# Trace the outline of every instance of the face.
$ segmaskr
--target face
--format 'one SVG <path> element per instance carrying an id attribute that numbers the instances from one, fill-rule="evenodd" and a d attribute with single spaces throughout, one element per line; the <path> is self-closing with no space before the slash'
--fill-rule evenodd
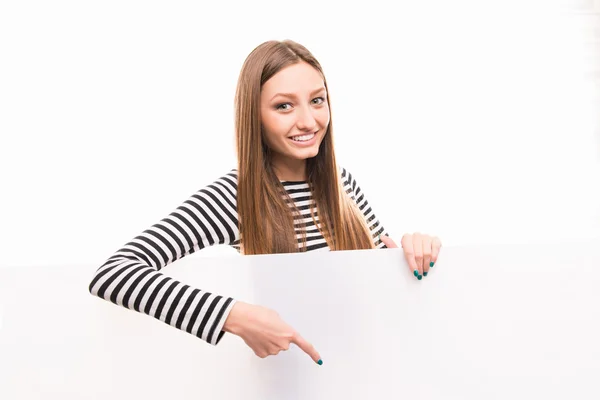
<path id="1" fill-rule="evenodd" d="M 288 164 L 316 156 L 329 124 L 330 116 L 324 81 L 321 75 L 315 68 L 304 62 L 299 62 L 281 70 L 264 83 L 261 92 L 261 119 L 264 134 L 263 138 L 266 144 L 273 152 L 273 163 L 282 162 Z"/>

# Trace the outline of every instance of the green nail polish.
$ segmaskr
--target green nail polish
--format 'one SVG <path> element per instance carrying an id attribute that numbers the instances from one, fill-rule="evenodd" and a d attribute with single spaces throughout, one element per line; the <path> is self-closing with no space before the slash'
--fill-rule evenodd
<path id="1" fill-rule="evenodd" d="M 414 273 L 415 278 L 416 277 L 420 274 L 418 274 L 418 270 L 414 270 L 413 275 Z"/>
<path id="2" fill-rule="evenodd" d="M 430 262 L 430 267 L 433 267 L 434 266 L 434 262 Z"/>
<path id="3" fill-rule="evenodd" d="M 323 363 L 323 362 L 320 358 L 318 361 L 319 366 L 320 365 L 324 364 Z"/>
<path id="4" fill-rule="evenodd" d="M 423 276 L 427 276 L 428 274 L 428 272 L 424 272 L 423 275 Z"/>
<path id="5" fill-rule="evenodd" d="M 417 279 L 418 277 L 418 280 L 422 280 L 422 275 L 418 275 Z"/>

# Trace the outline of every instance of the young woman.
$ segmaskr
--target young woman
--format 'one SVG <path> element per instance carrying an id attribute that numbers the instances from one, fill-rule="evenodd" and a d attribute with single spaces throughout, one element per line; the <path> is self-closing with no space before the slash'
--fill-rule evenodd
<path id="1" fill-rule="evenodd" d="M 267 41 L 253 50 L 244 62 L 239 78 L 235 99 L 236 113 L 235 123 L 238 166 L 192 195 L 170 214 L 127 243 L 99 267 L 88 288 L 92 294 L 121 306 L 144 313 L 216 345 L 227 332 L 240 336 L 259 358 L 276 354 L 294 342 L 319 364 L 323 363 L 318 352 L 272 310 L 188 286 L 160 273 L 162 268 L 207 246 L 219 244 L 231 245 L 243 255 L 396 247 L 374 214 L 357 182 L 349 172 L 336 164 L 328 88 L 321 66 L 306 48 L 292 41 Z M 412 272 L 420 281 L 437 260 L 441 244 L 438 238 L 416 233 L 402 236 L 402 247 Z"/>

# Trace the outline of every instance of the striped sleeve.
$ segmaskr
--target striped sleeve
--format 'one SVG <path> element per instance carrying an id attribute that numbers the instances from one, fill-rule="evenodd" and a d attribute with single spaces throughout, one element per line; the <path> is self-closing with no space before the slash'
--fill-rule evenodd
<path id="1" fill-rule="evenodd" d="M 170 214 L 134 238 L 118 250 L 97 269 L 89 286 L 90 293 L 115 304 L 153 317 L 176 328 L 192 334 L 213 345 L 218 344 L 224 333 L 223 326 L 235 302 L 233 298 L 222 296 L 189 286 L 162 274 L 161 269 L 179 259 L 211 245 L 235 243 L 239 236 L 237 225 L 237 175 L 234 169 L 211 184 L 194 193 Z"/>
<path id="2" fill-rule="evenodd" d="M 363 213 L 368 227 L 371 233 L 374 245 L 379 249 L 388 247 L 379 239 L 379 235 L 384 234 L 389 236 L 387 232 L 374 213 L 363 191 L 362 191 L 355 178 L 349 171 L 342 167 L 341 170 L 341 176 L 343 183 L 348 195 L 350 195 Z"/>

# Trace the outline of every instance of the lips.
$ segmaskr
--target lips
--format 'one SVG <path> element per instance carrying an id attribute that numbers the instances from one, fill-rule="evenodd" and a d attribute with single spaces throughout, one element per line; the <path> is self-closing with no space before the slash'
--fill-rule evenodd
<path id="1" fill-rule="evenodd" d="M 309 142 L 315 138 L 316 136 L 317 135 L 313 133 L 311 134 L 296 137 L 292 137 L 291 140 L 295 142 Z"/>
<path id="2" fill-rule="evenodd" d="M 287 137 L 292 140 L 294 139 L 292 138 L 306 136 L 314 134 L 316 137 L 316 135 L 318 132 L 318 130 L 310 133 L 307 133 L 299 134 Z"/>

